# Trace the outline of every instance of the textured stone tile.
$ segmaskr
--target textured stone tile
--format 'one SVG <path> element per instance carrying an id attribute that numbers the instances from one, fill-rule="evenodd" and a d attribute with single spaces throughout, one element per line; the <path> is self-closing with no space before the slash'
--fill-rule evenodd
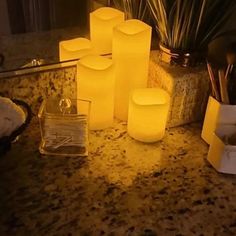
<path id="1" fill-rule="evenodd" d="M 192 122 L 201 120 L 204 115 L 209 93 L 209 83 L 208 74 L 204 66 L 193 68 L 182 68 L 178 66 L 171 66 L 160 61 L 158 51 L 152 51 L 151 54 L 149 72 L 149 80 L 148 87 L 160 87 L 166 90 L 171 96 L 171 105 L 169 117 L 168 122 L 168 126 L 172 127 L 185 124 Z"/>
<path id="2" fill-rule="evenodd" d="M 0 94 L 8 97 L 13 98 L 21 99 L 27 102 L 31 106 L 34 113 L 37 113 L 39 106 L 44 98 L 51 97 L 66 96 L 64 97 L 76 98 L 76 67 L 66 67 L 68 68 L 63 68 L 40 72 L 41 73 L 34 73 L 26 75 L 15 77 L 0 79 Z"/>

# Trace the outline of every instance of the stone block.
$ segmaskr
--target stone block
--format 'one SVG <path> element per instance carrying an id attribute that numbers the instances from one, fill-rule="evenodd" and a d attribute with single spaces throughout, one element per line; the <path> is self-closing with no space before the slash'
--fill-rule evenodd
<path id="1" fill-rule="evenodd" d="M 198 121 L 202 119 L 204 115 L 208 98 L 209 92 L 209 79 L 207 70 L 205 65 L 200 66 L 192 68 L 184 68 L 179 66 L 169 65 L 160 61 L 159 52 L 157 51 L 152 51 L 150 56 L 149 75 L 148 87 L 160 87 L 167 91 L 171 96 L 171 103 L 168 122 L 168 127 L 173 127 L 190 123 Z"/>

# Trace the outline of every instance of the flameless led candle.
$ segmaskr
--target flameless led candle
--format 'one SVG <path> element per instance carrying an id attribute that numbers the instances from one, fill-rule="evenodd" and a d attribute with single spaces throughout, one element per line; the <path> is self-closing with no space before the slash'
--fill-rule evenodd
<path id="1" fill-rule="evenodd" d="M 89 125 L 91 130 L 97 130 L 106 128 L 111 126 L 113 122 L 114 106 L 114 70 L 112 61 L 113 60 L 99 56 L 92 55 L 94 56 L 87 56 L 78 61 L 77 68 L 77 96 L 79 99 L 83 99 L 91 101 L 90 119 L 90 123 Z"/>
<path id="2" fill-rule="evenodd" d="M 151 40 L 151 27 L 141 21 L 137 20 L 129 20 L 122 23 L 114 28 L 113 47 L 113 58 L 115 65 L 115 73 L 116 77 L 115 82 L 115 116 L 122 120 L 127 120 L 128 112 L 129 96 L 131 91 L 136 88 L 143 88 L 147 87 L 148 70 L 150 50 Z"/>
<path id="3" fill-rule="evenodd" d="M 97 53 L 101 55 L 102 54 L 108 54 L 112 52 L 112 46 L 113 28 L 118 24 L 124 21 L 124 13 L 116 9 L 108 7 L 103 7 L 98 9 L 91 13 L 90 14 L 90 36 L 92 44 L 96 52 Z"/>
<path id="4" fill-rule="evenodd" d="M 85 38 L 76 38 L 74 39 L 62 41 L 59 44 L 59 51 L 60 61 L 64 61 L 68 60 L 79 59 L 82 57 L 92 53 L 92 46 L 91 41 Z"/>
<path id="5" fill-rule="evenodd" d="M 128 134 L 135 139 L 144 142 L 155 142 L 160 140 L 164 137 L 165 131 L 168 115 L 169 110 L 170 98 L 169 94 L 163 90 L 158 88 L 146 88 L 144 89 L 138 89 L 134 90 L 131 94 L 129 103 L 128 122 Z"/>

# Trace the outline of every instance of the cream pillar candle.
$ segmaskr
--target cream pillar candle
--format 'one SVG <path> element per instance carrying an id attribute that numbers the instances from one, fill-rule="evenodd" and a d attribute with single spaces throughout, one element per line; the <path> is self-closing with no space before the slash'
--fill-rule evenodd
<path id="1" fill-rule="evenodd" d="M 113 121 L 114 109 L 114 70 L 112 60 L 110 59 L 99 56 L 87 56 L 78 61 L 77 68 L 77 96 L 79 99 L 83 99 L 91 101 L 90 119 L 90 123 L 89 125 L 91 130 L 97 130 L 106 128 L 112 126 Z"/>
<path id="2" fill-rule="evenodd" d="M 74 39 L 62 41 L 59 44 L 59 53 L 60 61 L 64 61 L 76 59 L 80 59 L 82 57 L 88 55 L 92 53 L 92 46 L 91 41 L 85 38 L 76 38 Z"/>
<path id="3" fill-rule="evenodd" d="M 148 25 L 138 20 L 129 20 L 122 23 L 114 28 L 113 47 L 113 58 L 115 65 L 115 73 L 116 77 L 115 84 L 115 116 L 122 120 L 127 120 L 128 112 L 129 96 L 131 91 L 136 88 L 145 88 L 147 85 L 148 71 L 149 59 L 151 40 L 151 27 Z"/>
<path id="4" fill-rule="evenodd" d="M 124 21 L 124 13 L 116 9 L 108 7 L 103 7 L 98 9 L 91 13 L 90 14 L 90 37 L 91 41 L 96 53 L 101 55 L 102 54 L 108 54 L 112 52 L 112 46 L 113 28 L 120 23 Z"/>
<path id="5" fill-rule="evenodd" d="M 146 88 L 144 89 L 138 89 L 134 90 L 131 94 L 129 103 L 128 124 L 128 134 L 135 139 L 144 142 L 155 142 L 160 140 L 164 137 L 165 131 L 168 115 L 169 110 L 170 98 L 169 94 L 163 90 L 158 88 Z"/>

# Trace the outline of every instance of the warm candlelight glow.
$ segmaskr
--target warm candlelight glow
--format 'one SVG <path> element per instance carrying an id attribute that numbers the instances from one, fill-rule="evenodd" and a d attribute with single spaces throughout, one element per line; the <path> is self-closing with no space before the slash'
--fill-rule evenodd
<path id="1" fill-rule="evenodd" d="M 77 70 L 77 98 L 83 99 L 91 101 L 90 120 L 90 129 L 95 130 L 103 129 L 111 126 L 113 122 L 114 100 L 114 70 L 112 60 L 110 59 L 99 56 L 87 56 L 78 61 Z"/>
<path id="2" fill-rule="evenodd" d="M 59 43 L 59 47 L 60 61 L 64 61 L 68 60 L 79 59 L 82 57 L 92 53 L 92 46 L 91 41 L 85 38 L 77 38 L 75 39 L 74 39 L 62 41 Z"/>
<path id="3" fill-rule="evenodd" d="M 124 21 L 124 13 L 116 9 L 107 7 L 103 7 L 98 9 L 91 13 L 90 14 L 90 37 L 94 48 L 97 54 L 108 54 L 112 52 L 112 46 L 113 28 L 117 25 Z"/>
<path id="4" fill-rule="evenodd" d="M 122 120 L 127 120 L 128 113 L 128 109 L 129 97 L 131 91 L 136 88 L 144 88 L 147 86 L 148 70 L 150 49 L 151 39 L 151 27 L 148 25 L 138 20 L 129 20 L 122 23 L 114 28 L 113 49 L 113 58 L 115 65 L 115 74 L 116 78 L 115 93 L 115 116 Z"/>
<path id="5" fill-rule="evenodd" d="M 170 97 L 167 92 L 161 89 L 157 88 L 148 88 L 144 89 L 138 89 L 134 90 L 131 94 L 129 103 L 128 124 L 128 134 L 135 139 L 144 142 L 154 142 L 160 140 L 164 137 L 168 114 L 169 109 Z"/>

